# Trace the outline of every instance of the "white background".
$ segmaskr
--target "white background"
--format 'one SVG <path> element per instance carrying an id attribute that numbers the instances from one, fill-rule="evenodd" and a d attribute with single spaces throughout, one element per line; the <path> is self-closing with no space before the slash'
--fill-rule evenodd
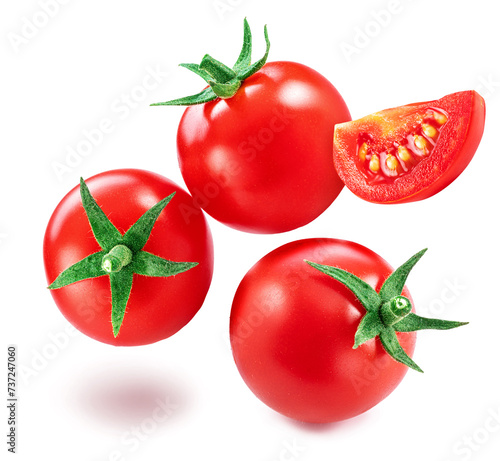
<path id="1" fill-rule="evenodd" d="M 352 2 L 226 0 L 172 1 L 62 1 L 44 11 L 43 0 L 1 2 L 1 157 L 0 268 L 3 348 L 11 342 L 19 346 L 18 459 L 126 460 L 205 459 L 253 461 L 350 459 L 359 460 L 382 455 L 388 460 L 497 460 L 500 449 L 500 383 L 498 340 L 499 305 L 497 292 L 499 272 L 498 175 L 500 107 L 500 30 L 493 1 L 367 0 Z M 346 100 L 353 118 L 407 103 L 435 99 L 459 90 L 476 89 L 486 98 L 487 116 L 484 138 L 470 166 L 450 187 L 425 202 L 386 207 L 361 201 L 346 189 L 323 215 L 306 227 L 280 235 L 250 235 L 231 230 L 209 218 L 216 250 L 214 279 L 204 306 L 189 325 L 173 337 L 148 347 L 117 348 L 94 341 L 71 329 L 47 292 L 42 257 L 42 241 L 47 222 L 56 204 L 79 180 L 109 169 L 129 167 L 153 170 L 183 185 L 176 158 L 175 133 L 183 108 L 149 107 L 150 103 L 195 93 L 204 86 L 202 80 L 176 65 L 181 62 L 198 62 L 206 52 L 231 65 L 240 53 L 243 17 L 247 16 L 254 34 L 254 61 L 264 53 L 263 26 L 267 23 L 272 44 L 269 60 L 294 60 L 313 67 L 331 80 Z M 394 394 L 367 413 L 342 423 L 318 426 L 296 423 L 272 411 L 253 396 L 237 373 L 228 344 L 228 321 L 233 293 L 246 271 L 263 255 L 283 243 L 306 237 L 339 237 L 363 243 L 396 267 L 424 246 L 430 249 L 407 281 L 418 311 L 423 315 L 470 321 L 470 325 L 450 332 L 420 332 L 414 359 L 426 372 L 422 375 L 410 370 Z M 113 128 L 90 152 L 58 178 L 53 162 L 65 163 L 68 149 L 76 149 L 87 131 L 98 129 L 103 122 Z M 157 74 L 157 84 L 142 85 L 152 68 Z M 358 49 L 349 57 L 343 50 L 347 44 Z M 170 399 L 168 418 L 160 403 Z M 7 432 L 7 421 L 2 418 L 0 433 Z M 125 109 L 127 96 L 133 107 Z"/>

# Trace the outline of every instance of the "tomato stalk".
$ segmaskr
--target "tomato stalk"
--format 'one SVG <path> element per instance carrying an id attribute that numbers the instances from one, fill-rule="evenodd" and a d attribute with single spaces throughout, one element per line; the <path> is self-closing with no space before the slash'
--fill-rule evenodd
<path id="1" fill-rule="evenodd" d="M 175 192 L 159 202 L 143 214 L 130 228 L 124 235 L 114 226 L 96 202 L 82 178 L 80 182 L 80 192 L 84 209 L 94 236 L 102 251 L 90 255 L 74 264 L 65 270 L 49 285 L 48 289 L 59 289 L 82 280 L 105 276 L 110 276 L 111 300 L 111 320 L 114 337 L 118 335 L 123 322 L 128 301 L 132 288 L 134 274 L 152 277 L 169 277 L 186 271 L 196 266 L 198 262 L 174 262 L 142 250 L 149 238 L 158 217 L 174 196 Z"/>
<path id="2" fill-rule="evenodd" d="M 248 22 L 245 17 L 244 22 L 244 32 L 243 45 L 239 56 L 233 67 L 231 68 L 207 54 L 203 58 L 200 64 L 188 63 L 179 64 L 184 67 L 200 76 L 208 83 L 209 87 L 197 94 L 165 102 L 151 104 L 152 106 L 171 105 L 181 105 L 186 106 L 205 103 L 220 98 L 225 99 L 230 98 L 236 94 L 241 85 L 244 80 L 254 74 L 264 66 L 267 60 L 270 48 L 270 43 L 267 31 L 267 26 L 264 27 L 264 33 L 266 44 L 266 51 L 263 57 L 258 61 L 251 65 L 252 38 L 251 31 Z"/>
<path id="3" fill-rule="evenodd" d="M 411 301 L 410 303 L 409 299 L 403 296 L 396 296 L 383 304 L 380 308 L 380 315 L 381 319 L 385 326 L 389 327 L 397 323 L 405 318 L 411 312 L 412 308 Z"/>
<path id="4" fill-rule="evenodd" d="M 330 266 L 319 264 L 305 260 L 309 265 L 343 284 L 353 292 L 367 312 L 361 321 L 355 335 L 353 348 L 355 349 L 367 341 L 378 337 L 387 353 L 396 360 L 417 371 L 422 372 L 421 368 L 408 356 L 399 343 L 396 332 L 411 332 L 424 329 L 432 329 L 443 330 L 455 328 L 469 323 L 426 318 L 412 313 L 412 306 L 409 299 L 401 295 L 407 278 L 411 270 L 428 249 L 424 249 L 413 256 L 389 276 L 378 293 L 367 283 L 353 274 L 344 270 Z"/>
<path id="5" fill-rule="evenodd" d="M 125 245 L 119 244 L 112 248 L 112 250 L 104 256 L 101 265 L 103 270 L 109 273 L 118 272 L 124 267 L 131 263 L 133 258 L 133 254 L 129 248 Z"/>

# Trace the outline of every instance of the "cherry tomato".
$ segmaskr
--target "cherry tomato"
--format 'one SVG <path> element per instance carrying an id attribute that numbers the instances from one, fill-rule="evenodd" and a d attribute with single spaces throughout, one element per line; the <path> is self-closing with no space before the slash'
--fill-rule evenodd
<path id="1" fill-rule="evenodd" d="M 50 291 L 63 316 L 80 331 L 96 340 L 115 345 L 132 346 L 152 343 L 170 336 L 186 325 L 201 307 L 210 285 L 213 268 L 213 247 L 211 234 L 201 210 L 187 219 L 182 209 L 195 207 L 192 197 L 173 182 L 159 175 L 142 170 L 124 169 L 105 172 L 87 179 L 87 186 L 96 202 L 119 232 L 123 235 L 148 210 L 170 194 L 175 193 L 156 221 L 143 250 L 170 261 L 197 263 L 196 267 L 169 277 L 147 277 L 134 272 L 132 286 L 119 334 L 115 337 L 111 324 L 111 302 L 110 277 L 102 276 L 83 280 Z M 47 279 L 50 284 L 64 271 L 82 259 L 102 250 L 93 233 L 79 191 L 76 186 L 62 200 L 53 213 L 48 224 L 44 241 L 44 259 Z"/>
<path id="2" fill-rule="evenodd" d="M 483 133 L 485 120 L 485 101 L 476 91 L 465 91 L 448 95 L 439 100 L 412 104 L 382 111 L 348 123 L 338 124 L 335 129 L 334 140 L 334 162 L 339 175 L 347 187 L 358 196 L 368 201 L 378 203 L 400 203 L 421 200 L 432 196 L 447 186 L 459 176 L 469 163 L 477 149 Z"/>
<path id="3" fill-rule="evenodd" d="M 402 380 L 408 367 L 394 360 L 384 349 L 378 337 L 370 340 L 353 350 L 354 339 L 359 324 L 366 312 L 357 297 L 344 285 L 309 266 L 304 260 L 337 267 L 360 277 L 378 292 L 393 270 L 388 263 L 374 252 L 356 243 L 333 239 L 308 239 L 288 243 L 265 256 L 246 274 L 237 290 L 232 307 L 230 323 L 230 336 L 234 359 L 243 379 L 256 396 L 273 409 L 289 417 L 302 421 L 318 423 L 337 421 L 355 416 L 371 408 L 390 394 Z M 414 332 L 396 334 L 400 344 L 409 356 L 413 353 L 416 337 Z M 401 294 L 412 300 L 405 287 Z"/>
<path id="4" fill-rule="evenodd" d="M 343 187 L 333 165 L 331 143 L 334 125 L 351 119 L 346 103 L 331 83 L 316 71 L 304 65 L 293 62 L 269 62 L 260 70 L 243 81 L 235 95 L 228 99 L 220 99 L 189 107 L 184 112 L 178 129 L 177 142 L 179 163 L 185 183 L 198 204 L 210 215 L 224 224 L 243 231 L 258 233 L 275 233 L 287 231 L 307 224 L 321 214 L 335 199 Z"/>

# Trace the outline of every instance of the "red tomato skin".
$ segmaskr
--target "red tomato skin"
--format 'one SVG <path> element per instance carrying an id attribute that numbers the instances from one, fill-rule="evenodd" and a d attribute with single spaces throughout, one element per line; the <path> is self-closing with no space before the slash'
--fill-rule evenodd
<path id="1" fill-rule="evenodd" d="M 384 350 L 378 338 L 369 341 L 353 350 L 354 336 L 365 310 L 349 289 L 340 283 L 305 264 L 304 259 L 345 269 L 361 277 L 378 291 L 392 270 L 385 260 L 370 250 L 356 243 L 333 239 L 307 239 L 289 243 L 273 251 L 260 260 L 244 277 L 236 292 L 230 317 L 230 336 L 234 359 L 244 381 L 257 397 L 270 407 L 284 415 L 297 420 L 312 423 L 323 423 L 343 420 L 363 413 L 388 396 L 398 385 L 407 371 L 406 366 L 393 360 Z M 400 344 L 410 356 L 414 353 L 416 333 L 397 333 Z M 402 294 L 411 299 L 406 287 Z"/>
<path id="2" fill-rule="evenodd" d="M 448 95 L 438 100 L 412 104 L 386 111 L 411 110 L 424 110 L 428 108 L 443 109 L 448 115 L 448 122 L 443 128 L 437 144 L 427 161 L 423 161 L 409 174 L 397 179 L 393 184 L 377 185 L 369 185 L 356 165 L 356 145 L 358 132 L 347 125 L 337 127 L 334 136 L 334 161 L 338 174 L 349 189 L 362 199 L 376 203 L 406 203 L 426 199 L 441 191 L 455 180 L 464 170 L 472 159 L 478 147 L 483 134 L 485 121 L 485 101 L 476 91 L 464 91 Z M 352 122 L 352 128 L 359 122 L 357 120 Z"/>
<path id="3" fill-rule="evenodd" d="M 220 222 L 239 230 L 255 233 L 279 233 L 305 225 L 317 217 L 332 203 L 343 187 L 333 165 L 331 143 L 334 125 L 351 119 L 347 106 L 338 92 L 326 78 L 309 67 L 293 62 L 269 62 L 258 72 L 245 80 L 236 95 L 228 99 L 221 99 L 187 108 L 183 115 L 178 129 L 177 142 L 179 165 L 187 187 L 205 211 Z"/>
<path id="4" fill-rule="evenodd" d="M 111 323 L 111 294 L 108 276 L 81 281 L 56 290 L 50 290 L 55 302 L 66 319 L 81 332 L 99 341 L 118 346 L 132 346 L 148 344 L 167 338 L 179 330 L 190 321 L 202 305 L 211 283 L 213 268 L 213 246 L 211 234 L 206 221 L 200 209 L 194 206 L 192 198 L 175 183 L 159 175 L 147 171 L 132 169 L 106 171 L 85 181 L 93 197 L 122 235 L 152 206 L 175 191 L 175 195 L 157 220 L 144 250 L 172 261 L 199 262 L 198 266 L 176 276 L 165 278 L 134 275 L 132 289 L 123 323 L 118 336 L 114 338 Z M 63 199 L 55 209 L 48 224 L 44 240 L 44 258 L 47 280 L 49 284 L 64 270 L 85 257 L 101 250 L 93 235 L 81 201 L 79 187 L 75 187 Z M 197 209 L 199 213 L 191 213 L 187 220 L 182 208 Z"/>

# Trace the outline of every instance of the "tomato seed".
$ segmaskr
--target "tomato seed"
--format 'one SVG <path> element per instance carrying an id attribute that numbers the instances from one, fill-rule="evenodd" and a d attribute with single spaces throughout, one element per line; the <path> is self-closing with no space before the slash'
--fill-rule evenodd
<path id="1" fill-rule="evenodd" d="M 433 126 L 427 123 L 423 123 L 422 126 L 422 132 L 428 137 L 434 139 L 437 137 L 438 133 L 437 129 Z"/>
<path id="2" fill-rule="evenodd" d="M 409 151 L 405 146 L 399 145 L 398 148 L 398 153 L 399 157 L 402 161 L 407 162 L 411 160 L 411 155 Z"/>
<path id="3" fill-rule="evenodd" d="M 428 142 L 423 136 L 419 135 L 415 135 L 414 138 L 414 143 L 416 147 L 426 155 L 429 153 L 429 147 Z"/>
<path id="4" fill-rule="evenodd" d="M 447 117 L 445 114 L 435 111 L 433 111 L 433 117 L 438 124 L 440 125 L 444 125 L 447 121 Z"/>
<path id="5" fill-rule="evenodd" d="M 379 171 L 380 167 L 380 162 L 379 158 L 377 154 L 373 154 L 370 159 L 369 166 L 370 170 L 375 173 L 376 173 Z"/>
<path id="6" fill-rule="evenodd" d="M 390 170 L 395 171 L 399 165 L 399 163 L 397 159 L 394 155 L 388 154 L 386 160 L 386 165 Z"/>
<path id="7" fill-rule="evenodd" d="M 366 156 L 368 152 L 368 146 L 366 142 L 359 147 L 358 152 L 359 157 L 362 162 L 363 162 L 366 160 Z"/>

